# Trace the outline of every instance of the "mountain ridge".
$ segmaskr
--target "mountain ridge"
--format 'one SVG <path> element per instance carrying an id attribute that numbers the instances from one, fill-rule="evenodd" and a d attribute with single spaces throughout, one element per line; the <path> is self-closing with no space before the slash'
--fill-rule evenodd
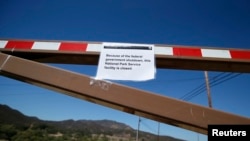
<path id="1" fill-rule="evenodd" d="M 111 120 L 106 119 L 100 120 L 83 120 L 85 119 L 77 120 L 69 119 L 60 121 L 42 120 L 36 117 L 29 116 L 25 115 L 19 111 L 11 108 L 7 105 L 0 104 L 0 139 L 11 140 L 15 140 L 16 138 L 23 139 L 23 134 L 30 133 L 31 135 L 29 136 L 34 136 L 34 134 L 31 134 L 31 131 L 37 134 L 37 131 L 42 136 L 38 138 L 46 137 L 51 139 L 48 140 L 58 140 L 62 138 L 68 138 L 65 140 L 73 140 L 86 138 L 84 140 L 91 138 L 91 139 L 95 138 L 98 141 L 106 140 L 129 141 L 135 140 L 136 134 L 136 130 L 126 124 Z M 154 134 L 142 131 L 140 131 L 140 136 L 139 140 L 149 141 L 151 140 L 155 140 L 159 137 Z M 179 139 L 168 136 L 160 136 L 161 141 L 184 141 Z M 8 134 L 2 134 L 8 130 L 10 130 L 13 132 L 11 137 L 8 136 Z M 20 136 L 19 133 L 23 133 Z"/>

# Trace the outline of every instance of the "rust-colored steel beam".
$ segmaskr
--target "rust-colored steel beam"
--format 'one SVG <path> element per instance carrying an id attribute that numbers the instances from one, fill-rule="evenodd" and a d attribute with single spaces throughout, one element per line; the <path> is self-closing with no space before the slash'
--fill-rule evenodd
<path id="1" fill-rule="evenodd" d="M 204 134 L 207 134 L 207 129 L 209 124 L 250 124 L 249 118 L 240 116 L 206 107 L 174 99 L 157 94 L 152 93 L 109 82 L 101 80 L 96 80 L 84 75 L 60 69 L 43 64 L 2 53 L 0 53 L 0 73 L 5 76 L 50 89 L 75 97 L 112 108 L 158 121 L 186 129 Z"/>
<path id="2" fill-rule="evenodd" d="M 250 50 L 246 49 L 227 49 L 223 48 L 201 47 L 180 46 L 174 45 L 163 45 L 155 44 L 155 51 L 156 67 L 159 68 L 177 69 L 192 70 L 222 71 L 225 72 L 235 72 L 250 73 Z M 27 59 L 45 63 L 55 63 L 78 64 L 84 64 L 97 65 L 102 46 L 102 42 L 91 42 L 69 41 L 43 41 L 35 40 L 37 41 L 29 40 L 0 40 L 0 52 Z"/>

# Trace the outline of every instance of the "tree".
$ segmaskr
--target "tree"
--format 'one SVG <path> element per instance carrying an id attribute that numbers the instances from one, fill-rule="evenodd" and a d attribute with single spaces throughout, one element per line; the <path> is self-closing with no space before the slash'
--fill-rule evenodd
<path id="1" fill-rule="evenodd" d="M 4 139 L 9 140 L 14 136 L 17 134 L 17 130 L 14 125 L 4 124 L 2 125 L 0 125 L 0 139 Z"/>

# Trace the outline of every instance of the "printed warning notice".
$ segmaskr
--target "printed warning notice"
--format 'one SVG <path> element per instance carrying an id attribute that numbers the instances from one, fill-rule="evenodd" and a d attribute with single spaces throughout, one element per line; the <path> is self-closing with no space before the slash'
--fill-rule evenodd
<path id="1" fill-rule="evenodd" d="M 154 46 L 152 45 L 132 44 L 110 43 L 103 43 L 103 47 L 100 55 L 98 68 L 96 78 L 99 79 L 121 80 L 143 81 L 147 80 L 154 79 L 155 75 L 155 67 Z"/>

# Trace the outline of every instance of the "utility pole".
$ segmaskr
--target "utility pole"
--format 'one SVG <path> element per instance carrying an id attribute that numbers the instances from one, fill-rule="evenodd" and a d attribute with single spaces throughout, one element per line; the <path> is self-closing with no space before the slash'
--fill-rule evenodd
<path id="1" fill-rule="evenodd" d="M 138 120 L 138 125 L 136 137 L 136 141 L 139 141 L 139 131 L 141 119 L 140 116 Z"/>
<path id="2" fill-rule="evenodd" d="M 207 92 L 208 100 L 208 104 L 211 109 L 212 107 L 212 103 L 211 99 L 210 86 L 209 81 L 208 72 L 206 71 L 204 71 L 206 84 Z"/>
<path id="3" fill-rule="evenodd" d="M 158 122 L 158 141 L 160 141 L 160 122 Z"/>

